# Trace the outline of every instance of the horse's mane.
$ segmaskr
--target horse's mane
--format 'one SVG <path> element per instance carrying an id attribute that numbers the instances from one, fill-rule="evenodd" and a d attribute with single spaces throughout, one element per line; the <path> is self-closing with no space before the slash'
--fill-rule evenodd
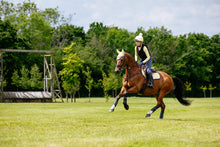
<path id="1" fill-rule="evenodd" d="M 125 52 L 126 57 L 130 58 L 132 61 L 129 61 L 135 63 L 137 66 L 137 64 L 134 59 L 129 53 Z"/>
<path id="2" fill-rule="evenodd" d="M 131 59 L 132 57 L 133 61 L 135 59 L 131 56 L 133 55 L 128 54 L 130 53 L 125 52 L 126 56 L 130 56 Z"/>

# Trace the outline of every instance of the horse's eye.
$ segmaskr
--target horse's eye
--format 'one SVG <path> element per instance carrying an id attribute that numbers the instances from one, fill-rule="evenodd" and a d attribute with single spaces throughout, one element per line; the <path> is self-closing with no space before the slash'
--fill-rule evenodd
<path id="1" fill-rule="evenodd" d="M 123 62 L 122 58 L 121 61 L 122 62 Z"/>

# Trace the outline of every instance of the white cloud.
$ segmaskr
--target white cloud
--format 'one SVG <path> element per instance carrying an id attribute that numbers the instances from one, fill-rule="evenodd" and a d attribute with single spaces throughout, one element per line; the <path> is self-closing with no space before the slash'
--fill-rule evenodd
<path id="1" fill-rule="evenodd" d="M 122 1 L 114 0 L 57 0 L 32 0 L 37 4 L 40 9 L 50 8 L 54 8 L 58 6 L 60 11 L 67 17 L 70 13 L 71 14 L 77 13 L 73 17 L 71 23 L 78 26 L 83 26 L 85 30 L 89 29 L 89 24 L 95 21 L 102 22 L 106 25 L 112 25 L 127 29 L 128 30 L 134 32 L 137 28 L 142 26 L 147 29 L 150 27 L 156 27 L 165 26 L 167 29 L 172 30 L 173 34 L 177 35 L 192 32 L 198 32 L 204 33 L 211 36 L 220 32 L 220 0 L 185 0 L 181 1 L 171 0 L 141 0 L 137 1 L 131 0 L 120 0 Z M 22 0 L 8 0 L 14 2 L 22 2 Z"/>

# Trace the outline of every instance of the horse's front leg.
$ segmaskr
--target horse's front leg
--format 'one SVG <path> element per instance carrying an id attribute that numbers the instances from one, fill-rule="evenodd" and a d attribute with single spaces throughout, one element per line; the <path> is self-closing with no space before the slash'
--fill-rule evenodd
<path id="1" fill-rule="evenodd" d="M 129 110 L 129 105 L 127 103 L 127 95 L 125 93 L 123 101 L 124 107 L 126 110 Z"/>
<path id="2" fill-rule="evenodd" d="M 117 95 L 115 100 L 112 106 L 109 111 L 109 112 L 113 112 L 118 103 L 119 99 L 121 98 L 120 94 L 118 95 Z"/>
<path id="3" fill-rule="evenodd" d="M 125 96 L 126 90 L 125 86 L 124 88 L 123 86 L 119 94 L 120 95 L 117 95 L 115 100 L 112 106 L 109 111 L 109 112 L 113 112 L 118 103 L 119 100 L 124 94 Z"/>
<path id="4" fill-rule="evenodd" d="M 124 93 L 124 97 L 123 101 L 124 107 L 126 110 L 129 110 L 129 105 L 127 103 L 127 94 L 130 93 L 138 93 L 139 90 L 138 87 L 134 86 L 132 87 L 131 87 L 126 91 Z"/>

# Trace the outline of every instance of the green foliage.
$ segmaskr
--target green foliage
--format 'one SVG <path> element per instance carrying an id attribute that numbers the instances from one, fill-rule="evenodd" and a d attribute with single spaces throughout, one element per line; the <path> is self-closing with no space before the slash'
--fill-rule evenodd
<path id="1" fill-rule="evenodd" d="M 40 73 L 40 71 L 37 65 L 36 64 L 31 68 L 30 75 L 30 85 L 32 89 L 34 89 L 43 88 L 42 73 Z"/>
<path id="2" fill-rule="evenodd" d="M 112 27 L 114 28 L 110 28 L 107 34 L 106 39 L 106 43 L 109 48 L 111 48 L 111 55 L 113 55 L 117 52 L 114 51 L 117 49 L 121 49 L 119 50 L 123 49 L 128 52 L 132 54 L 134 54 L 134 47 L 135 43 L 134 42 L 134 37 L 135 37 L 131 32 L 130 34 L 127 30 L 123 29 L 119 29 L 116 27 Z"/>
<path id="3" fill-rule="evenodd" d="M 79 27 L 72 25 L 71 25 L 65 24 L 67 25 L 63 25 L 56 28 L 53 32 L 53 37 L 52 46 L 56 46 L 57 47 L 62 48 L 71 44 L 71 42 L 75 42 L 75 43 L 80 45 L 81 44 L 85 45 L 85 33 L 83 29 L 83 27 Z"/>
<path id="4" fill-rule="evenodd" d="M 82 72 L 85 74 L 86 78 L 86 82 L 85 86 L 88 91 L 89 91 L 89 96 L 88 94 L 89 98 L 91 94 L 91 90 L 93 86 L 94 81 L 91 75 L 92 73 L 92 72 L 88 66 L 87 65 L 86 69 L 87 70 Z"/>
<path id="5" fill-rule="evenodd" d="M 105 75 L 107 74 L 103 72 L 102 74 L 103 78 L 102 82 L 103 84 L 103 88 L 106 99 L 108 100 L 108 91 L 112 90 L 116 90 L 122 87 L 122 78 L 118 75 L 111 73 L 110 72 L 109 76 Z"/>
<path id="6" fill-rule="evenodd" d="M 55 25 L 59 22 L 59 19 L 61 15 L 60 14 L 58 10 L 58 8 L 52 9 L 54 8 L 46 8 L 42 13 L 42 14 L 47 22 L 50 22 L 50 24 Z"/>
<path id="7" fill-rule="evenodd" d="M 93 37 L 95 37 L 99 39 L 101 39 L 102 36 L 105 36 L 109 28 L 106 26 L 101 22 L 100 23 L 98 22 L 94 22 L 90 24 L 90 28 L 87 33 L 87 37 L 90 39 Z"/>
<path id="8" fill-rule="evenodd" d="M 21 88 L 22 88 L 26 90 L 29 88 L 29 71 L 26 67 L 25 69 L 25 66 L 22 66 L 22 68 L 20 72 L 21 72 L 21 74 L 20 83 L 19 81 Z"/>
<path id="9" fill-rule="evenodd" d="M 13 13 L 14 13 L 15 10 L 14 5 L 13 3 L 10 3 L 6 1 L 2 0 L 1 0 L 0 4 L 1 2 L 0 9 L 0 19 L 5 19 L 5 18 Z"/>
<path id="10" fill-rule="evenodd" d="M 191 96 L 201 96 L 201 91 L 200 86 L 211 84 L 216 86 L 215 94 L 219 96 L 220 86 L 220 34 L 213 35 L 211 37 L 201 33 L 190 33 L 177 36 L 172 35 L 172 31 L 164 27 L 150 27 L 147 31 L 143 27 L 137 28 L 137 32 L 130 32 L 125 29 L 112 26 L 107 26 L 101 22 L 92 22 L 87 32 L 85 32 L 83 27 L 77 26 L 67 23 L 69 19 L 64 17 L 58 8 L 47 8 L 44 10 L 40 10 L 35 3 L 29 0 L 15 5 L 5 0 L 1 0 L 0 9 L 0 48 L 17 49 L 31 49 L 52 50 L 56 52 L 54 54 L 57 71 L 60 72 L 63 86 L 66 91 L 71 90 L 67 93 L 72 93 L 79 90 L 79 89 L 85 93 L 84 89 L 80 89 L 80 83 L 87 84 L 86 80 L 81 74 L 82 70 L 82 66 L 77 66 L 77 62 L 84 61 L 83 64 L 89 67 L 94 86 L 92 95 L 102 96 L 103 94 L 100 89 L 105 89 L 103 91 L 120 90 L 122 76 L 113 74 L 115 65 L 115 59 L 117 55 L 115 49 L 123 49 L 134 57 L 134 50 L 135 44 L 134 39 L 140 32 L 143 33 L 144 43 L 148 46 L 152 56 L 153 62 L 152 66 L 157 70 L 166 71 L 169 75 L 179 77 L 183 82 L 190 81 L 192 84 L 190 88 L 192 87 Z M 20 85 L 20 89 L 26 89 L 25 83 L 20 84 L 16 83 L 16 75 L 20 74 L 18 70 L 22 68 L 22 64 L 26 67 L 30 67 L 36 64 L 39 66 L 39 71 L 43 71 L 42 55 L 30 54 L 18 54 L 4 53 L 4 78 L 7 82 L 6 89 L 14 90 L 17 89 L 16 85 Z M 17 70 L 18 72 L 14 74 L 14 80 L 11 79 L 13 72 Z M 69 81 L 74 81 L 74 87 Z M 75 45 L 70 43 L 75 41 Z M 102 76 L 104 71 L 106 76 Z M 105 82 L 100 84 L 100 81 Z M 35 89 L 33 85 L 32 89 Z"/>
<path id="11" fill-rule="evenodd" d="M 64 54 L 63 58 L 63 62 L 62 64 L 64 68 L 59 72 L 60 77 L 61 75 L 61 79 L 63 82 L 62 87 L 63 85 L 64 90 L 68 93 L 72 95 L 73 93 L 73 97 L 75 96 L 75 92 L 79 89 L 80 81 L 79 75 L 81 71 L 83 66 L 81 65 L 85 62 L 84 61 L 80 59 L 74 51 L 75 43 L 72 42 L 70 46 L 64 48 L 63 50 Z"/>
<path id="12" fill-rule="evenodd" d="M 103 89 L 105 96 L 106 100 L 108 101 L 109 98 L 108 93 L 109 89 L 110 91 L 111 85 L 111 78 L 110 80 L 104 72 L 102 74 L 103 78 L 102 82 L 103 86 L 102 84 L 103 88 Z"/>
<path id="13" fill-rule="evenodd" d="M 216 89 L 216 86 L 213 87 L 212 84 L 209 84 L 208 90 L 210 91 L 210 99 L 212 96 L 212 91 Z"/>
<path id="14" fill-rule="evenodd" d="M 212 91 L 212 90 L 216 89 L 216 86 L 213 87 L 212 84 L 209 84 L 208 90 Z"/>
<path id="15" fill-rule="evenodd" d="M 11 24 L 9 20 L 5 20 L 5 21 L 0 20 L 0 48 L 12 48 L 16 47 L 16 43 L 15 43 L 17 40 L 17 31 Z"/>
<path id="16" fill-rule="evenodd" d="M 20 85 L 20 75 L 19 77 L 18 72 L 19 71 L 15 70 L 12 77 L 12 85 L 16 85 L 18 88 Z"/>
<path id="17" fill-rule="evenodd" d="M 186 91 L 191 91 L 192 90 L 191 85 L 191 83 L 187 81 L 184 83 L 184 84 L 186 88 Z"/>
<path id="18" fill-rule="evenodd" d="M 204 99 L 206 97 L 206 93 L 207 87 L 202 85 L 200 88 L 201 90 L 202 88 L 204 95 Z"/>
<path id="19" fill-rule="evenodd" d="M 42 74 L 39 70 L 38 66 L 35 64 L 36 65 L 32 66 L 30 71 L 24 66 L 23 65 L 21 71 L 20 69 L 20 74 L 19 76 L 18 70 L 15 70 L 12 77 L 11 76 L 12 81 L 12 85 L 14 85 L 18 88 L 16 89 L 20 88 L 26 90 L 30 89 L 33 90 L 38 90 L 43 88 L 43 85 Z"/>

